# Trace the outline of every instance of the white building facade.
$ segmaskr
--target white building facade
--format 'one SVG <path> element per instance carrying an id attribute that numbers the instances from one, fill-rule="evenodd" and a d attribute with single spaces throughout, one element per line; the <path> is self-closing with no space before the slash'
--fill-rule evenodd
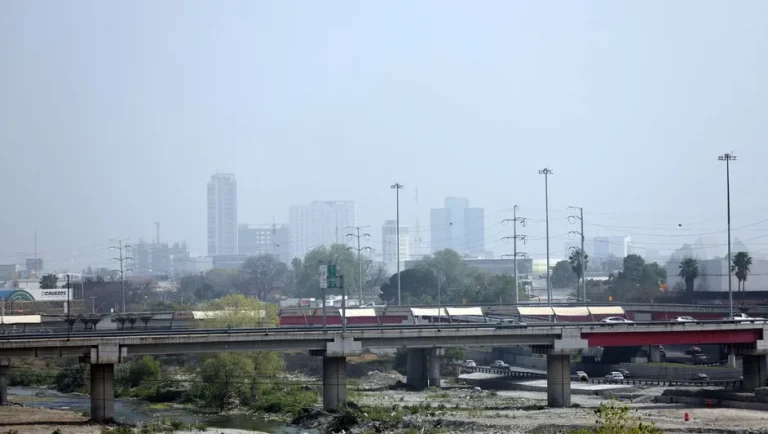
<path id="1" fill-rule="evenodd" d="M 398 236 L 397 229 L 397 220 L 386 220 L 382 227 L 382 261 L 389 272 L 395 273 L 397 269 Z M 409 226 L 401 224 L 399 232 L 400 269 L 403 270 L 406 261 L 410 259 L 410 245 Z"/>
<path id="2" fill-rule="evenodd" d="M 208 256 L 225 255 L 238 255 L 238 229 L 237 186 L 234 174 L 217 174 L 211 177 L 207 187 L 207 223 Z"/>
<path id="3" fill-rule="evenodd" d="M 317 201 L 302 205 L 294 205 L 290 207 L 289 220 L 290 258 L 302 258 L 311 250 L 317 247 L 335 244 L 349 244 L 346 234 L 351 232 L 351 227 L 356 226 L 356 204 L 352 201 Z"/>

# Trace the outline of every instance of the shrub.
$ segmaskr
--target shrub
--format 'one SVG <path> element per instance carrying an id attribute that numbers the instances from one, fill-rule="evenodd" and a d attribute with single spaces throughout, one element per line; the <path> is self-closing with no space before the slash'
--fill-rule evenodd
<path id="1" fill-rule="evenodd" d="M 597 417 L 594 427 L 572 431 L 572 434 L 663 434 L 662 430 L 655 427 L 653 423 L 648 424 L 644 423 L 638 418 L 629 414 L 630 409 L 626 406 L 618 405 L 613 401 L 608 404 L 600 404 L 599 408 L 594 411 Z"/>

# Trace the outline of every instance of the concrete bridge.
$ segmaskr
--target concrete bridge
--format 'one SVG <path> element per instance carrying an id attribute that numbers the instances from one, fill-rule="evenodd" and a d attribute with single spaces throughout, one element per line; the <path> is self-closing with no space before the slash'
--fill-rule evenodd
<path id="1" fill-rule="evenodd" d="M 546 323 L 512 327 L 484 324 L 394 326 L 333 328 L 322 330 L 311 327 L 268 329 L 231 329 L 110 331 L 71 334 L 62 333 L 0 337 L 0 403 L 7 399 L 7 372 L 10 359 L 21 357 L 51 357 L 74 356 L 91 365 L 91 419 L 98 421 L 111 420 L 114 413 L 114 366 L 135 355 L 247 351 L 307 351 L 323 359 L 323 404 L 325 409 L 335 409 L 346 400 L 346 357 L 360 355 L 364 350 L 407 347 L 407 383 L 416 388 L 423 388 L 431 384 L 440 384 L 440 361 L 444 348 L 480 346 L 531 346 L 534 351 L 547 356 L 548 404 L 553 407 L 570 407 L 570 356 L 584 351 L 590 346 L 614 346 L 688 344 L 724 344 L 743 356 L 744 388 L 751 389 L 765 385 L 768 378 L 768 342 L 765 338 L 768 327 L 761 323 L 715 322 L 707 323 L 664 323 L 622 323 L 562 324 Z"/>

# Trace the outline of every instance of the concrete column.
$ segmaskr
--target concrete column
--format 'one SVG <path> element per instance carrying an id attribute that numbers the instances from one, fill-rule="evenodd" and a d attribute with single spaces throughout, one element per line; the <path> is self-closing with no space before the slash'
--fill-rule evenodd
<path id="1" fill-rule="evenodd" d="M 547 357 L 547 385 L 548 407 L 570 407 L 571 403 L 570 376 L 570 355 L 559 355 L 549 354 Z"/>
<path id="2" fill-rule="evenodd" d="M 7 405 L 8 401 L 8 381 L 7 377 L 10 366 L 10 359 L 0 359 L 0 406 Z"/>
<path id="3" fill-rule="evenodd" d="M 430 387 L 441 387 L 441 357 L 443 353 L 443 348 L 433 348 L 429 350 L 428 373 L 428 381 Z"/>
<path id="4" fill-rule="evenodd" d="M 753 390 L 759 387 L 766 387 L 766 381 L 768 381 L 768 356 L 762 355 L 743 355 L 743 381 L 742 386 L 744 390 Z"/>
<path id="5" fill-rule="evenodd" d="M 323 408 L 326 410 L 335 410 L 342 404 L 346 402 L 347 389 L 346 374 L 346 357 L 323 357 Z"/>
<path id="6" fill-rule="evenodd" d="M 728 354 L 727 358 L 727 362 L 726 367 L 731 368 L 736 368 L 736 355 L 732 352 Z"/>
<path id="7" fill-rule="evenodd" d="M 412 387 L 419 390 L 427 387 L 426 362 L 426 350 L 422 349 L 407 349 L 407 365 L 406 370 L 407 384 Z"/>
<path id="8" fill-rule="evenodd" d="M 649 348 L 649 362 L 651 362 L 658 363 L 662 361 L 661 358 L 661 354 L 660 347 L 657 345 L 650 345 Z"/>
<path id="9" fill-rule="evenodd" d="M 92 421 L 101 422 L 108 422 L 114 420 L 114 364 L 91 364 L 91 411 L 90 415 Z"/>

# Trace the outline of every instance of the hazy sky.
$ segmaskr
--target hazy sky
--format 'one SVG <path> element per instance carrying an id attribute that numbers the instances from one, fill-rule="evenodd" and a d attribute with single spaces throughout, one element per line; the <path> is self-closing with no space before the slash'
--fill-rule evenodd
<path id="1" fill-rule="evenodd" d="M 511 231 L 497 224 L 516 203 L 525 217 L 544 219 L 543 179 L 536 171 L 548 165 L 556 172 L 549 181 L 554 256 L 561 256 L 568 229 L 565 206 L 585 207 L 588 235 L 627 235 L 665 253 L 703 232 L 716 243 L 725 243 L 725 167 L 716 157 L 732 149 L 738 156 L 731 177 L 734 227 L 754 224 L 734 232 L 743 240 L 768 233 L 768 207 L 763 200 L 768 182 L 768 2 L 760 1 L 377 1 L 66 1 L 4 0 L 0 6 L 0 264 L 31 254 L 35 229 L 39 237 L 38 249 L 51 268 L 65 267 L 76 250 L 79 264 L 107 265 L 104 250 L 110 238 L 152 239 L 155 221 L 161 221 L 163 240 L 187 240 L 194 253 L 205 254 L 205 185 L 214 171 L 237 173 L 241 222 L 286 221 L 288 205 L 329 198 L 357 201 L 360 224 L 372 224 L 372 246 L 379 247 L 382 220 L 394 217 L 393 181 L 403 182 L 402 222 L 413 225 L 417 216 L 427 238 L 429 208 L 440 206 L 445 195 L 468 196 L 473 205 L 486 207 L 486 246 L 498 254 L 512 251 L 497 239 Z M 524 231 L 532 237 L 544 237 L 543 223 L 531 222 Z M 538 257 L 544 253 L 544 242 L 533 240 L 524 249 Z M 768 236 L 746 244 L 768 251 Z"/>

